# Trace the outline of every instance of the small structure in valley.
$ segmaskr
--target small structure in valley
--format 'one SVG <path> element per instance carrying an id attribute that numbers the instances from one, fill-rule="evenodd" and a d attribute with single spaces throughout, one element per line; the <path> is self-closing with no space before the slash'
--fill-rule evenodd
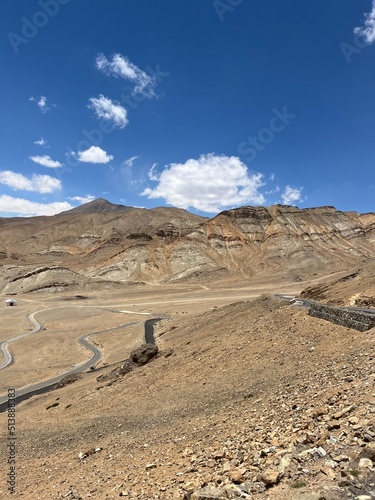
<path id="1" fill-rule="evenodd" d="M 14 299 L 7 299 L 6 301 L 5 299 L 6 306 L 16 306 L 18 305 L 16 300 Z"/>

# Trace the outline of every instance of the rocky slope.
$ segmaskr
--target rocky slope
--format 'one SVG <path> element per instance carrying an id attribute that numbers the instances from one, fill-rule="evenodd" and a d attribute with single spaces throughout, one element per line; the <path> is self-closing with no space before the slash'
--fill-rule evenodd
<path id="1" fill-rule="evenodd" d="M 157 282 L 183 280 L 206 281 L 224 279 L 250 279 L 254 276 L 278 275 L 293 280 L 301 280 L 316 273 L 343 269 L 364 263 L 375 256 L 375 214 L 343 213 L 331 207 L 303 209 L 288 206 L 258 207 L 243 207 L 223 212 L 210 220 L 176 208 L 137 209 L 113 204 L 101 199 L 53 217 L 0 219 L 0 257 L 2 265 L 0 280 L 4 293 L 19 293 L 23 288 L 32 291 L 33 287 L 20 282 L 19 277 L 24 273 L 29 274 L 42 267 L 66 268 L 66 272 L 59 272 L 58 286 L 74 286 L 74 283 L 111 282 Z M 45 274 L 42 286 L 45 291 L 50 281 L 52 290 L 56 289 L 56 271 Z"/>
<path id="2" fill-rule="evenodd" d="M 18 460 L 18 491 L 33 500 L 41 498 L 62 499 L 106 498 L 202 500 L 248 498 L 288 500 L 370 500 L 375 498 L 375 412 L 374 331 L 361 333 L 308 316 L 304 310 L 266 296 L 252 302 L 240 302 L 208 312 L 188 321 L 175 319 L 158 327 L 159 356 L 148 364 L 131 370 L 118 370 L 118 378 L 104 377 L 113 373 L 114 366 L 84 376 L 69 386 L 20 404 L 17 411 L 19 443 Z M 0 472 L 0 496 L 5 494 L 6 480 L 3 468 Z M 6 450 L 6 435 L 0 436 L 0 450 Z M 5 415 L 0 413 L 0 426 L 6 426 Z"/>
<path id="3" fill-rule="evenodd" d="M 344 306 L 353 306 L 365 308 L 371 308 L 375 307 L 375 260 L 373 259 L 369 262 L 364 264 L 362 268 L 355 268 L 348 271 L 345 275 L 338 279 L 334 280 L 327 280 L 321 284 L 308 287 L 301 293 L 301 297 L 306 298 L 333 305 Z"/>

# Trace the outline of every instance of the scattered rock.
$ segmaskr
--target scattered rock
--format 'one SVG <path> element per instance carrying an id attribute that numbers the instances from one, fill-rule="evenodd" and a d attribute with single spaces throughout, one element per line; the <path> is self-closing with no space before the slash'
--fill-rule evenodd
<path id="1" fill-rule="evenodd" d="M 130 372 L 134 369 L 135 365 L 130 359 L 127 359 L 123 364 L 120 369 L 118 373 L 120 374 L 118 375 L 125 375 Z"/>
<path id="2" fill-rule="evenodd" d="M 373 461 L 367 458 L 361 458 L 358 465 L 359 469 L 366 469 L 364 468 L 372 469 L 373 465 Z"/>
<path id="3" fill-rule="evenodd" d="M 103 450 L 102 449 L 101 447 L 96 447 L 98 448 L 91 448 L 85 452 L 80 452 L 78 455 L 78 456 L 80 460 L 84 460 L 85 459 L 91 455 L 96 454 L 94 453 L 98 453 Z"/>
<path id="4" fill-rule="evenodd" d="M 270 469 L 266 469 L 260 476 L 260 480 L 268 486 L 272 486 L 278 483 L 280 479 L 281 475 L 279 471 L 274 470 Z"/>
<path id="5" fill-rule="evenodd" d="M 236 484 L 240 484 L 243 480 L 243 475 L 240 471 L 234 470 L 229 472 L 229 477 L 232 482 Z"/>
<path id="6" fill-rule="evenodd" d="M 155 463 L 148 463 L 150 464 L 146 464 L 145 469 L 148 470 L 155 469 L 157 467 Z"/>
<path id="7" fill-rule="evenodd" d="M 228 497 L 224 489 L 212 487 L 207 487 L 194 492 L 190 497 L 190 500 L 228 500 Z"/>
<path id="8" fill-rule="evenodd" d="M 349 405 L 351 406 L 346 407 L 339 411 L 333 414 L 333 418 L 335 419 L 339 419 L 343 417 L 343 416 L 347 414 L 355 408 L 355 406 L 353 405 Z"/>
<path id="9" fill-rule="evenodd" d="M 366 444 L 363 448 L 360 454 L 360 458 L 367 458 L 371 460 L 373 462 L 375 462 L 375 442 L 371 442 L 371 443 Z"/>

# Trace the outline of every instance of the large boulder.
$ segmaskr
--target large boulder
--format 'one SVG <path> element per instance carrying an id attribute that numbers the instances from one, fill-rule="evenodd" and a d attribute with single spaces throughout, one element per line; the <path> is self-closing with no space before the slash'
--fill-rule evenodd
<path id="1" fill-rule="evenodd" d="M 151 344 L 144 344 L 132 351 L 130 355 L 130 360 L 139 366 L 142 366 L 148 363 L 152 359 L 156 357 L 158 353 L 158 346 Z"/>

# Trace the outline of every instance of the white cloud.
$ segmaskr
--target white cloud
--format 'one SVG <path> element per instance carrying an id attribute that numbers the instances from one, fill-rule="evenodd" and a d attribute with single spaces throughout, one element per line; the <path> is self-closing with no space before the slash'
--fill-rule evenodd
<path id="1" fill-rule="evenodd" d="M 131 167 L 132 167 L 132 166 L 136 159 L 138 159 L 138 157 L 137 156 L 133 156 L 126 160 L 125 159 L 122 165 L 124 166 Z"/>
<path id="2" fill-rule="evenodd" d="M 45 96 L 41 96 L 38 98 L 31 97 L 30 96 L 29 101 L 36 102 L 38 106 L 42 113 L 45 113 L 51 109 L 52 108 L 47 105 L 47 99 Z M 55 105 L 51 105 L 54 107 L 55 107 Z"/>
<path id="3" fill-rule="evenodd" d="M 49 168 L 57 168 L 63 166 L 60 162 L 52 160 L 51 156 L 46 155 L 42 155 L 44 156 L 29 156 L 29 159 L 36 163 Z"/>
<path id="4" fill-rule="evenodd" d="M 52 215 L 74 208 L 67 202 L 57 202 L 45 204 L 36 202 L 20 198 L 16 198 L 6 195 L 0 195 L 0 212 L 7 213 L 14 213 L 20 215 L 30 216 L 45 215 Z"/>
<path id="5" fill-rule="evenodd" d="M 158 165 L 157 163 L 154 163 L 150 169 L 148 173 L 148 178 L 152 181 L 159 181 L 159 175 L 156 170 Z"/>
<path id="6" fill-rule="evenodd" d="M 280 188 L 277 184 L 276 186 L 266 191 L 265 192 L 266 195 L 270 195 L 280 192 Z"/>
<path id="7" fill-rule="evenodd" d="M 149 198 L 164 198 L 168 204 L 185 209 L 192 207 L 203 212 L 214 213 L 229 207 L 234 207 L 249 203 L 258 205 L 265 202 L 265 198 L 258 190 L 264 184 L 262 173 L 249 173 L 244 163 L 237 157 L 220 156 L 213 154 L 203 155 L 198 159 L 190 159 L 184 164 L 175 163 L 166 167 L 157 178 L 154 172 L 154 166 L 148 176 L 158 180 L 158 184 L 154 189 L 148 188 L 141 193 Z"/>
<path id="8" fill-rule="evenodd" d="M 132 63 L 128 58 L 120 54 L 114 54 L 111 60 L 107 59 L 103 54 L 98 54 L 96 60 L 96 68 L 108 75 L 112 75 L 133 82 L 134 84 L 133 94 L 139 94 L 145 97 L 151 98 L 155 96 L 154 88 L 156 83 L 155 79 Z"/>
<path id="9" fill-rule="evenodd" d="M 47 100 L 45 96 L 41 96 L 37 104 L 41 110 L 45 112 L 46 111 L 49 109 L 47 105 Z"/>
<path id="10" fill-rule="evenodd" d="M 94 200 L 95 200 L 96 197 L 92 195 L 87 195 L 83 197 L 77 196 L 69 198 L 70 200 L 79 202 L 79 203 L 83 204 L 88 203 Z"/>
<path id="11" fill-rule="evenodd" d="M 294 205 L 299 202 L 303 201 L 302 198 L 302 189 L 304 188 L 298 188 L 287 185 L 284 191 L 281 196 L 281 197 L 283 204 L 288 205 Z"/>
<path id="12" fill-rule="evenodd" d="M 128 124 L 127 111 L 125 108 L 118 103 L 113 102 L 112 100 L 100 94 L 97 98 L 90 98 L 89 100 L 90 104 L 87 106 L 91 109 L 93 109 L 97 118 L 112 121 L 116 127 L 123 128 Z"/>
<path id="13" fill-rule="evenodd" d="M 48 145 L 48 141 L 46 140 L 42 137 L 41 139 L 35 141 L 34 144 L 39 145 L 43 147 L 49 147 Z"/>
<path id="14" fill-rule="evenodd" d="M 61 180 L 51 177 L 47 175 L 38 175 L 34 174 L 31 178 L 29 178 L 19 173 L 17 173 L 7 170 L 9 171 L 0 171 L 0 183 L 5 185 L 9 187 L 14 190 L 22 190 L 41 193 L 50 193 L 56 190 L 61 190 Z"/>
<path id="15" fill-rule="evenodd" d="M 72 152 L 72 155 L 81 162 L 97 164 L 105 164 L 109 162 L 114 158 L 112 155 L 108 155 L 106 151 L 97 146 L 91 146 L 90 148 L 81 152 L 75 153 Z"/>
<path id="16" fill-rule="evenodd" d="M 368 44 L 372 44 L 375 40 L 375 0 L 373 0 L 372 5 L 372 9 L 370 13 L 365 14 L 365 27 L 356 27 L 353 32 L 358 35 L 363 36 L 365 40 Z"/>

